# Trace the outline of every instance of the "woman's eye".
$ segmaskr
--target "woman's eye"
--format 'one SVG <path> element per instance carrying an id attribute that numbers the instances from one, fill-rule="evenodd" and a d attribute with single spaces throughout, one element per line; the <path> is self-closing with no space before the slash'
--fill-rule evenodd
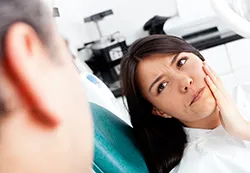
<path id="1" fill-rule="evenodd" d="M 158 87 L 157 92 L 160 93 L 164 90 L 167 85 L 167 82 L 165 82 L 161 83 Z"/>
<path id="2" fill-rule="evenodd" d="M 186 63 L 187 59 L 188 58 L 184 58 L 180 59 L 177 63 L 177 67 L 180 68 Z"/>

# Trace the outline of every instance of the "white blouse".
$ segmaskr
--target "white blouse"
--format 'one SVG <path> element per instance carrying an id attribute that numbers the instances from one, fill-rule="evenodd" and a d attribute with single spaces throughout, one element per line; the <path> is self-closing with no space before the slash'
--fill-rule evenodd
<path id="1" fill-rule="evenodd" d="M 188 143 L 186 149 L 185 147 L 184 155 L 181 161 L 170 173 L 250 173 L 250 142 L 244 141 L 230 135 L 226 133 L 222 126 L 220 126 L 212 130 L 203 129 L 185 128 L 185 130 L 188 136 Z M 250 121 L 250 84 L 244 84 L 234 88 L 231 94 L 235 101 L 241 114 L 246 120 Z"/>

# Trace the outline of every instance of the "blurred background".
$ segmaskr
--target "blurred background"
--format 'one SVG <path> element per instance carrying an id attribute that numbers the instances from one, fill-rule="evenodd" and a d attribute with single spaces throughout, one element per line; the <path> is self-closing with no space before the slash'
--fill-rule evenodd
<path id="1" fill-rule="evenodd" d="M 215 70 L 222 79 L 226 87 L 229 91 L 236 85 L 245 82 L 250 82 L 250 59 L 249 55 L 250 43 L 250 0 L 125 0 L 52 0 L 46 0 L 48 5 L 53 9 L 53 14 L 60 32 L 67 41 L 75 62 L 76 66 L 81 74 L 84 86 L 87 88 L 87 94 L 90 101 L 95 102 L 107 108 L 112 111 L 129 124 L 129 117 L 123 103 L 123 98 L 121 93 L 119 76 L 120 72 L 120 61 L 124 53 L 134 40 L 145 36 L 155 34 L 167 34 L 181 37 L 200 51 L 207 61 Z"/>

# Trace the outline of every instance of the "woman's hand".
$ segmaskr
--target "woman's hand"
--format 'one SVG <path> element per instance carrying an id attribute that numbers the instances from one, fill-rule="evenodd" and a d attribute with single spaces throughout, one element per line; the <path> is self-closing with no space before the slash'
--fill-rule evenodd
<path id="1" fill-rule="evenodd" d="M 208 75 L 204 78 L 211 91 L 216 101 L 218 111 L 219 111 L 220 120 L 222 125 L 227 132 L 231 135 L 236 136 L 244 140 L 250 140 L 250 123 L 244 120 L 237 109 L 236 105 L 233 100 L 231 96 L 226 90 L 224 87 L 223 83 L 221 80 L 211 68 L 204 61 L 204 65 L 203 68 L 205 72 Z"/>

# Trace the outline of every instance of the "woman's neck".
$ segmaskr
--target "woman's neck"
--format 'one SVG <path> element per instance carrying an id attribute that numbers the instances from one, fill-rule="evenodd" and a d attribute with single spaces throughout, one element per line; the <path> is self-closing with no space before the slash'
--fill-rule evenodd
<path id="1" fill-rule="evenodd" d="M 183 122 L 187 127 L 192 128 L 209 129 L 214 129 L 220 125 L 219 112 L 216 108 L 209 116 L 206 116 L 206 117 L 196 121 L 192 122 Z"/>

